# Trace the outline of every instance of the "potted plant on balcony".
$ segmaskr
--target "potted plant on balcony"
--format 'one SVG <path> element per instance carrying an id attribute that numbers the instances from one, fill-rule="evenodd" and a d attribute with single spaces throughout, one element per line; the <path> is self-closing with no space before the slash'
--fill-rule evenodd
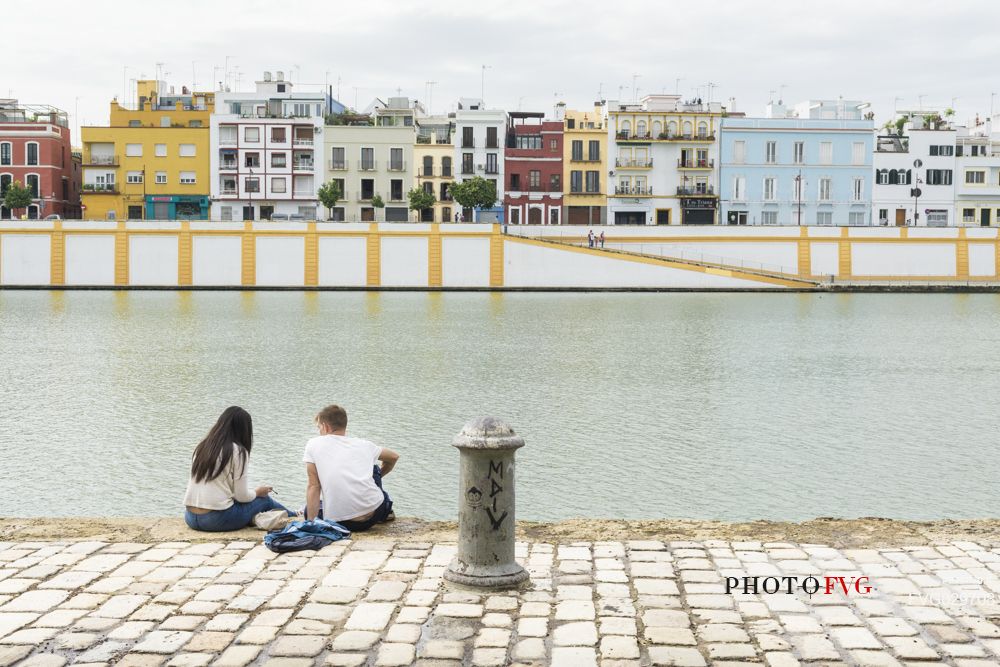
<path id="1" fill-rule="evenodd" d="M 374 209 L 376 209 L 376 220 L 378 219 L 380 210 L 384 209 L 385 203 L 380 194 L 375 194 L 371 200 L 371 204 Z"/>
<path id="2" fill-rule="evenodd" d="M 26 187 L 19 181 L 14 180 L 8 187 L 3 199 L 3 205 L 13 212 L 25 209 L 32 204 L 33 199 L 31 190 Z"/>
<path id="3" fill-rule="evenodd" d="M 332 209 L 343 196 L 338 183 L 334 180 L 330 180 L 322 185 L 317 192 L 317 196 L 322 205 L 326 207 L 328 211 L 328 221 L 332 216 Z"/>

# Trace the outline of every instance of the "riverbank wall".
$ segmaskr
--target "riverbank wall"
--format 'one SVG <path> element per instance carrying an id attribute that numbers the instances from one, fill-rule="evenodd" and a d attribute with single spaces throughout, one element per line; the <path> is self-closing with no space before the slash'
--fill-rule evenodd
<path id="1" fill-rule="evenodd" d="M 70 288 L 375 289 L 485 290 L 580 289 L 804 290 L 879 286 L 986 287 L 1000 285 L 1000 240 L 997 228 L 671 227 L 510 227 L 505 234 L 500 225 L 471 224 L 155 221 L 18 221 L 0 223 L 0 287 Z M 590 228 L 605 235 L 605 248 L 587 248 L 586 235 Z"/>

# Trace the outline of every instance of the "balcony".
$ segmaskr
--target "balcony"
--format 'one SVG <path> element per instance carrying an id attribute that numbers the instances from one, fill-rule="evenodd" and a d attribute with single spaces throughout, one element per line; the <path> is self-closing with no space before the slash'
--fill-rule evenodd
<path id="1" fill-rule="evenodd" d="M 219 170 L 238 170 L 238 162 L 235 160 L 229 160 L 220 162 Z"/>
<path id="2" fill-rule="evenodd" d="M 464 175 L 469 175 L 474 174 L 474 166 L 471 164 L 463 164 L 460 172 Z"/>
<path id="3" fill-rule="evenodd" d="M 220 136 L 219 143 L 220 146 L 237 146 L 237 141 L 236 137 L 229 138 L 221 137 Z"/>
<path id="4" fill-rule="evenodd" d="M 238 194 L 236 187 L 223 187 L 220 191 L 221 196 L 234 196 Z"/>
<path id="5" fill-rule="evenodd" d="M 312 146 L 314 142 L 313 137 L 295 137 L 293 140 L 293 146 Z"/>
<path id="6" fill-rule="evenodd" d="M 435 175 L 433 166 L 430 168 L 422 168 L 418 169 L 418 177 L 434 177 Z"/>
<path id="7" fill-rule="evenodd" d="M 396 203 L 406 201 L 405 193 L 390 193 L 388 201 Z"/>
<path id="8" fill-rule="evenodd" d="M 495 175 L 499 173 L 498 169 L 498 165 L 491 165 L 487 164 L 484 171 L 487 174 Z"/>
<path id="9" fill-rule="evenodd" d="M 653 191 L 651 187 L 643 186 L 631 186 L 631 187 L 615 186 L 615 195 L 620 196 L 653 196 Z"/>
<path id="10" fill-rule="evenodd" d="M 359 171 L 375 171 L 377 168 L 377 161 L 366 161 L 362 160 L 359 167 Z"/>
<path id="11" fill-rule="evenodd" d="M 118 194 L 119 192 L 117 184 L 83 184 L 82 191 L 87 194 Z"/>
<path id="12" fill-rule="evenodd" d="M 84 160 L 82 164 L 84 166 L 111 166 L 115 167 L 119 166 L 118 156 L 95 156 L 91 155 L 88 159 Z"/>
<path id="13" fill-rule="evenodd" d="M 306 171 L 314 169 L 314 163 L 311 161 L 293 161 L 292 166 L 293 171 L 295 170 Z"/>
<path id="14" fill-rule="evenodd" d="M 474 140 L 467 141 L 463 139 L 462 143 L 461 144 L 461 148 L 466 149 L 470 149 L 475 148 L 475 144 Z"/>
<path id="15" fill-rule="evenodd" d="M 652 141 L 653 138 L 651 134 L 647 132 L 642 134 L 631 132 L 616 132 L 616 141 Z"/>
<path id="16" fill-rule="evenodd" d="M 362 202 L 367 202 L 374 198 L 374 196 L 379 193 L 372 191 L 367 191 L 363 190 L 358 193 L 358 197 L 357 201 Z"/>
<path id="17" fill-rule="evenodd" d="M 715 196 L 714 190 L 714 186 L 709 185 L 705 186 L 697 186 L 693 187 L 679 186 L 676 189 L 676 194 L 682 196 Z"/>
<path id="18" fill-rule="evenodd" d="M 631 169 L 648 169 L 653 167 L 653 160 L 650 158 L 635 159 L 617 158 L 615 164 L 616 168 Z"/>
<path id="19" fill-rule="evenodd" d="M 485 146 L 488 149 L 498 149 L 499 147 L 499 142 L 495 140 L 489 141 L 491 140 L 487 140 Z"/>
<path id="20" fill-rule="evenodd" d="M 338 161 L 330 160 L 328 163 L 328 168 L 332 171 L 344 171 L 348 169 L 349 162 L 345 160 L 346 161 Z"/>
<path id="21" fill-rule="evenodd" d="M 396 162 L 390 161 L 388 167 L 388 171 L 395 172 L 400 172 L 405 171 L 406 167 L 406 162 Z"/>
<path id="22" fill-rule="evenodd" d="M 586 156 L 574 154 L 570 159 L 571 162 L 600 162 L 600 157 Z"/>
<path id="23" fill-rule="evenodd" d="M 702 160 L 686 160 L 677 159 L 677 167 L 683 169 L 709 169 L 714 168 L 714 159 Z"/>

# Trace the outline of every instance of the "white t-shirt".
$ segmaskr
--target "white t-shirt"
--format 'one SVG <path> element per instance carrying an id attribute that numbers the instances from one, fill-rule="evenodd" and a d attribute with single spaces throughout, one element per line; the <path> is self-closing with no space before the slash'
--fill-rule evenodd
<path id="1" fill-rule="evenodd" d="M 373 469 L 383 448 L 363 439 L 330 434 L 312 438 L 306 444 L 303 461 L 315 464 L 321 485 L 324 518 L 333 521 L 348 520 L 371 513 L 381 505 L 384 498 L 382 490 L 374 483 Z"/>

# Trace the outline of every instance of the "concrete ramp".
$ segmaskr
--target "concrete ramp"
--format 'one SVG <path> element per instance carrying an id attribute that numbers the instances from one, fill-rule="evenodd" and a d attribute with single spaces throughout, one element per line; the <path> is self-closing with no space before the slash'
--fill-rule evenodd
<path id="1" fill-rule="evenodd" d="M 780 290 L 788 289 L 809 290 L 819 287 L 817 282 L 786 275 L 746 269 L 616 250 L 584 247 L 562 242 L 509 236 L 504 236 L 504 251 L 505 287 L 626 289 L 635 288 L 659 289 Z"/>

